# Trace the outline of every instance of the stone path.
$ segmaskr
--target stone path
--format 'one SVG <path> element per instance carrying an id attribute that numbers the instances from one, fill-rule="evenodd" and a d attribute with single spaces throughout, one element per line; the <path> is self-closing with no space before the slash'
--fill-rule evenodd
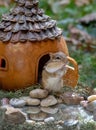
<path id="1" fill-rule="evenodd" d="M 44 127 L 45 125 L 49 125 L 49 127 L 53 126 L 55 128 L 51 130 L 73 130 L 80 130 L 80 127 L 82 123 L 94 122 L 95 124 L 96 116 L 96 100 L 92 98 L 92 102 L 88 103 L 88 101 L 81 101 L 81 106 L 80 103 L 80 99 L 77 106 L 77 102 L 76 100 L 76 105 L 71 105 L 75 103 L 71 102 L 73 103 L 69 105 L 69 100 L 67 105 L 63 101 L 59 102 L 61 101 L 58 102 L 58 100 L 55 96 L 51 95 L 46 92 L 42 90 L 34 90 L 34 91 L 29 93 L 29 96 L 25 97 L 21 97 L 17 99 L 13 99 L 15 98 L 8 100 L 10 99 L 5 98 L 1 100 L 0 113 L 1 113 L 0 115 L 2 120 L 0 122 L 5 122 L 10 125 L 11 124 L 15 124 L 13 125 L 19 124 L 17 125 L 21 124 L 28 123 L 26 124 L 37 126 L 38 122 L 40 126 Z M 93 111 L 93 107 L 94 105 L 94 109 Z M 74 99 L 70 99 L 73 100 L 74 102 Z M 77 95 L 76 97 L 78 98 Z M 49 128 L 48 130 L 50 130 Z"/>

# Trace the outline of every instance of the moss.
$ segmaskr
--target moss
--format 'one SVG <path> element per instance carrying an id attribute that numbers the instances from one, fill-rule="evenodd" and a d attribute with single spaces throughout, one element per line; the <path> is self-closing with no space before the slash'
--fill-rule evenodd
<path id="1" fill-rule="evenodd" d="M 89 123 L 83 123 L 81 126 L 80 130 L 96 130 L 96 123 L 92 122 L 87 122 Z"/>
<path id="2" fill-rule="evenodd" d="M 14 91 L 6 91 L 0 90 L 0 99 L 5 98 L 5 97 L 10 99 L 11 98 L 18 98 L 22 96 L 28 96 L 30 91 L 34 89 L 35 88 L 40 88 L 40 85 L 38 83 L 37 85 L 33 85 L 25 89 L 18 90 L 13 92 Z"/>

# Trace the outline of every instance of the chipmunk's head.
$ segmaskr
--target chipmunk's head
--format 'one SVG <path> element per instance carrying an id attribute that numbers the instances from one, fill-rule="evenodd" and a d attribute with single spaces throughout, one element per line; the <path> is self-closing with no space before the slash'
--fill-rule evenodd
<path id="1" fill-rule="evenodd" d="M 68 61 L 67 56 L 62 52 L 58 52 L 56 53 L 50 53 L 50 59 L 46 64 L 44 67 L 44 70 L 50 74 L 50 75 L 54 75 L 59 78 L 65 75 L 67 71 L 68 67 L 67 69 Z"/>
<path id="2" fill-rule="evenodd" d="M 66 54 L 60 51 L 61 52 L 54 53 L 50 53 L 50 60 L 55 61 L 62 61 L 66 64 L 68 64 L 68 60 Z"/>

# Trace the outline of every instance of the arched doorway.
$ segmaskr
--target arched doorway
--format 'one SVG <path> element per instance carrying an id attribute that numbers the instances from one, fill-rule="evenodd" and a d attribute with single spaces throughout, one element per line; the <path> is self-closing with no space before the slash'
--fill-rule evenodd
<path id="1" fill-rule="evenodd" d="M 42 78 L 42 72 L 43 68 L 46 63 L 50 58 L 49 54 L 45 54 L 47 55 L 42 56 L 39 61 L 38 66 L 38 83 L 40 83 Z"/>

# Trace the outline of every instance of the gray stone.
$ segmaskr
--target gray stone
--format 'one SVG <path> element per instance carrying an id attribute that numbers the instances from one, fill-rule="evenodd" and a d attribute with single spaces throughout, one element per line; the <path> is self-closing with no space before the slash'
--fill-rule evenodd
<path id="1" fill-rule="evenodd" d="M 93 112 L 96 108 L 96 100 L 93 101 L 89 103 L 88 104 L 86 108 L 87 110 Z"/>
<path id="2" fill-rule="evenodd" d="M 48 91 L 47 90 L 39 89 L 34 89 L 36 90 L 32 90 L 29 95 L 31 96 L 29 97 L 36 98 L 41 98 L 39 99 L 46 98 L 48 95 Z"/>
<path id="3" fill-rule="evenodd" d="M 27 119 L 26 122 L 27 123 L 31 125 L 34 125 L 36 122 L 32 120 Z"/>
<path id="4" fill-rule="evenodd" d="M 64 128 L 62 126 L 58 125 L 57 124 L 57 129 L 60 130 L 64 130 Z"/>
<path id="5" fill-rule="evenodd" d="M 42 108 L 43 107 L 47 107 L 52 106 L 56 104 L 57 104 L 57 100 L 54 96 L 50 95 L 47 97 L 47 98 L 42 100 L 41 103 Z"/>
<path id="6" fill-rule="evenodd" d="M 59 104 L 56 106 L 60 109 L 64 109 L 68 106 L 64 104 L 63 104 Z"/>
<path id="7" fill-rule="evenodd" d="M 31 98 L 28 96 L 24 96 L 19 98 L 21 100 L 27 101 L 27 99 Z"/>
<path id="8" fill-rule="evenodd" d="M 50 117 L 48 118 L 47 118 L 43 121 L 46 123 L 53 123 L 55 121 L 54 117 Z"/>
<path id="9" fill-rule="evenodd" d="M 93 113 L 93 118 L 95 122 L 96 120 L 96 108 Z"/>
<path id="10" fill-rule="evenodd" d="M 47 114 L 43 112 L 39 112 L 41 113 L 33 114 L 28 114 L 29 119 L 36 121 L 44 121 L 45 118 L 47 118 Z"/>
<path id="11" fill-rule="evenodd" d="M 40 100 L 38 99 L 30 98 L 26 100 L 27 104 L 27 105 L 32 106 L 36 106 L 40 104 Z"/>
<path id="12" fill-rule="evenodd" d="M 10 100 L 10 105 L 14 107 L 21 108 L 19 107 L 24 107 L 26 105 L 26 101 L 25 101 L 21 99 L 18 99 L 14 98 Z"/>
<path id="13" fill-rule="evenodd" d="M 77 120 L 78 119 L 85 120 L 89 121 L 89 120 L 93 119 L 93 117 L 92 113 L 91 113 L 79 105 L 75 105 L 69 106 L 61 104 L 62 105 L 58 104 L 60 105 L 57 105 L 59 110 L 56 114 L 52 115 L 55 119 L 55 120 L 60 121 L 61 120 L 65 121 L 70 119 Z"/>
<path id="14" fill-rule="evenodd" d="M 64 126 L 64 130 L 72 130 L 76 128 L 79 122 L 80 121 L 76 120 L 71 119 L 69 120 L 64 121 L 63 128 Z"/>
<path id="15" fill-rule="evenodd" d="M 58 108 L 45 107 L 41 107 L 41 111 L 42 111 L 49 114 L 56 114 L 58 112 Z"/>
<path id="16" fill-rule="evenodd" d="M 37 114 L 41 111 L 39 107 L 26 107 L 22 110 L 28 114 Z"/>

